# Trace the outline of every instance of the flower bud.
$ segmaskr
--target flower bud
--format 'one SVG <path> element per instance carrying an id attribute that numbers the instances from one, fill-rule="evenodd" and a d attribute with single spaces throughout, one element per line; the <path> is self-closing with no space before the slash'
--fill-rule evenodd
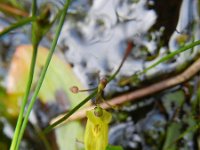
<path id="1" fill-rule="evenodd" d="M 76 86 L 72 86 L 70 89 L 71 92 L 75 94 L 77 94 L 79 92 L 79 88 Z"/>

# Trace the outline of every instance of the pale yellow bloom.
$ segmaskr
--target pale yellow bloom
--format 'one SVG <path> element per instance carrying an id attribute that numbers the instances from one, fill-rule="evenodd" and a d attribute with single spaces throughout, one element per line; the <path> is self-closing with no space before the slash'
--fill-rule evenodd
<path id="1" fill-rule="evenodd" d="M 101 116 L 99 116 L 95 115 L 94 110 L 90 110 L 92 111 L 87 111 L 86 114 L 88 119 L 87 121 L 85 133 L 84 142 L 85 146 L 85 150 L 106 150 L 106 146 L 108 145 L 108 125 L 110 122 L 112 117 L 111 113 L 107 112 L 106 110 L 102 110 L 103 112 Z"/>

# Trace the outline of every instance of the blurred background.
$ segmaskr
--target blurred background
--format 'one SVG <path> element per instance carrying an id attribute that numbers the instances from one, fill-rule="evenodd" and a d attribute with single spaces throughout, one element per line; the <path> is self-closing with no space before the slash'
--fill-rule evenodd
<path id="1" fill-rule="evenodd" d="M 55 54 L 51 63 L 45 80 L 33 110 L 29 119 L 29 123 L 20 146 L 20 150 L 36 150 L 41 149 L 64 150 L 84 150 L 83 139 L 85 120 L 77 120 L 56 129 L 46 136 L 41 135 L 41 131 L 56 117 L 61 114 L 67 112 L 83 100 L 90 93 L 85 93 L 76 95 L 70 92 L 69 88 L 74 85 L 84 89 L 97 87 L 100 78 L 112 75 L 118 67 L 123 57 L 129 40 L 135 45 L 116 78 L 109 83 L 106 88 L 104 94 L 105 99 L 110 99 L 159 82 L 176 75 L 182 72 L 199 58 L 199 46 L 181 53 L 143 74 L 138 76 L 137 73 L 141 72 L 164 56 L 192 42 L 200 39 L 200 24 L 199 17 L 200 13 L 199 8 L 200 4 L 200 0 L 170 0 L 166 1 L 156 0 L 73 0 L 70 6 L 60 35 Z M 200 149 L 200 127 L 199 123 L 200 119 L 200 74 L 198 73 L 189 80 L 183 83 L 149 96 L 142 97 L 136 101 L 125 103 L 119 106 L 117 110 L 111 110 L 113 117 L 109 129 L 109 144 L 122 146 L 126 150 L 195 150 Z M 31 24 L 27 24 L 0 37 L 0 149 L 3 150 L 9 149 L 26 84 L 31 57 L 32 46 L 31 45 Z M 31 0 L 0 0 L 0 31 L 23 18 L 30 16 L 32 3 Z M 32 92 L 39 76 L 52 41 L 58 21 L 56 20 L 49 31 L 43 38 L 40 44 Z M 52 1 L 54 0 L 37 0 L 38 13 L 48 6 L 50 9 L 49 21 L 53 20 L 65 4 L 64 0 Z"/>

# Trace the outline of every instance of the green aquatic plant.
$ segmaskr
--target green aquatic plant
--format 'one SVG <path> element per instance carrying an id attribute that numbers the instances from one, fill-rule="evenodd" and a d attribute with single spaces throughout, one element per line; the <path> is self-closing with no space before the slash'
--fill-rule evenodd
<path id="1" fill-rule="evenodd" d="M 91 99 L 96 96 L 96 104 L 100 98 L 100 100 L 103 100 L 101 96 L 102 96 L 102 93 L 105 87 L 108 83 L 114 79 L 119 72 L 123 64 L 127 58 L 131 51 L 133 47 L 133 43 L 129 41 L 127 45 L 127 48 L 126 48 L 124 56 L 118 68 L 114 73 L 114 74 L 109 77 L 108 79 L 104 79 L 100 81 L 100 83 L 97 88 L 91 89 L 94 91 L 80 103 L 71 110 L 65 115 L 61 118 L 52 124 L 50 125 L 46 128 L 45 127 L 44 133 L 48 133 L 49 132 L 55 127 L 63 122 L 67 119 L 81 107 Z M 75 90 L 76 92 L 79 91 L 77 88 Z M 75 89 L 70 89 L 73 90 Z"/>
<path id="2" fill-rule="evenodd" d="M 57 16 L 59 19 L 59 23 L 57 27 L 55 36 L 52 43 L 49 53 L 37 84 L 30 102 L 28 106 L 27 105 L 28 98 L 30 94 L 30 89 L 31 89 L 34 72 L 36 56 L 37 56 L 37 49 L 41 39 L 46 33 L 50 28 L 53 22 L 49 23 L 45 20 L 49 15 L 48 9 L 44 11 L 40 16 L 36 16 L 37 11 L 36 6 L 36 0 L 33 0 L 32 3 L 33 4 L 32 9 L 32 16 L 20 20 L 9 27 L 0 32 L 0 37 L 17 28 L 19 28 L 29 23 L 32 23 L 32 37 L 33 53 L 31 63 L 31 68 L 29 73 L 29 77 L 26 88 L 25 96 L 24 96 L 14 135 L 10 149 L 10 150 L 14 150 L 18 149 L 25 130 L 28 122 L 29 116 L 37 97 L 46 74 L 49 64 L 51 60 L 57 44 L 58 38 L 61 32 L 62 26 L 65 20 L 66 13 L 71 1 L 67 0 L 63 8 Z M 60 124 L 68 118 L 87 102 L 92 98 L 96 97 L 96 103 L 97 107 L 93 110 L 87 112 L 88 121 L 86 127 L 85 136 L 85 140 L 86 150 L 92 150 L 96 144 L 97 148 L 103 150 L 105 149 L 108 143 L 108 136 L 107 138 L 108 130 L 108 124 L 111 120 L 111 114 L 105 110 L 104 110 L 98 106 L 99 100 L 103 99 L 102 98 L 102 93 L 105 87 L 110 81 L 114 79 L 120 70 L 124 62 L 128 56 L 133 47 L 133 43 L 129 42 L 122 61 L 120 65 L 114 74 L 109 77 L 105 84 L 101 84 L 87 97 L 71 110 L 62 118 L 46 128 L 43 133 L 48 133 L 55 127 Z M 172 58 L 176 55 L 181 53 L 196 46 L 200 44 L 200 39 L 199 41 L 195 41 L 187 45 L 185 45 L 179 49 L 165 56 L 153 64 L 149 67 L 140 72 L 139 75 L 145 73 L 159 64 Z M 132 81 L 135 76 L 129 78 L 124 80 L 123 84 L 125 84 Z M 91 134 L 94 138 L 91 145 L 89 142 L 89 137 Z M 25 107 L 27 107 L 27 111 L 28 112 L 24 113 Z M 46 25 L 44 28 L 44 24 Z"/>
<path id="3" fill-rule="evenodd" d="M 43 24 L 42 22 L 48 18 L 49 12 L 48 10 L 43 11 L 43 12 L 33 24 L 32 32 L 32 36 L 33 50 L 34 48 L 30 70 L 29 77 L 25 94 L 22 104 L 21 110 L 19 116 L 14 135 L 11 145 L 10 150 L 13 150 L 18 149 L 20 143 L 25 129 L 26 128 L 29 116 L 34 104 L 41 86 L 48 67 L 50 62 L 57 43 L 58 38 L 61 31 L 61 29 L 65 19 L 66 12 L 69 6 L 70 2 L 70 0 L 68 0 L 62 11 L 63 11 L 60 20 L 55 37 L 52 43 L 51 49 L 46 61 L 46 63 L 41 74 L 39 81 L 27 110 L 27 112 L 24 118 L 23 119 L 24 112 L 27 102 L 30 91 L 34 73 L 35 64 L 37 53 L 37 49 L 40 41 L 45 34 L 48 30 L 49 26 L 48 27 L 46 23 L 47 28 L 43 28 Z M 23 25 L 28 22 L 19 23 L 16 25 L 12 26 L 4 31 L 3 31 L 1 35 L 3 35 L 8 32 L 12 29 L 19 27 L 21 25 Z M 36 0 L 33 0 L 32 14 L 35 18 L 36 12 Z"/>

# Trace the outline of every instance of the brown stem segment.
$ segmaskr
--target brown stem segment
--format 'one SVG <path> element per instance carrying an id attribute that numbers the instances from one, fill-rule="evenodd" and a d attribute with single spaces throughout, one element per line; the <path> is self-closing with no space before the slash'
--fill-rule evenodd
<path id="1" fill-rule="evenodd" d="M 11 15 L 16 15 L 24 17 L 28 17 L 30 15 L 28 13 L 19 9 L 8 5 L 3 3 L 0 3 L 0 10 L 1 10 L 8 13 L 13 14 Z"/>
<path id="2" fill-rule="evenodd" d="M 127 44 L 127 48 L 126 48 L 124 56 L 118 68 L 115 72 L 108 80 L 108 82 L 109 82 L 116 77 L 116 76 L 119 72 L 125 61 L 132 50 L 134 46 L 133 42 L 132 41 L 128 41 Z"/>

